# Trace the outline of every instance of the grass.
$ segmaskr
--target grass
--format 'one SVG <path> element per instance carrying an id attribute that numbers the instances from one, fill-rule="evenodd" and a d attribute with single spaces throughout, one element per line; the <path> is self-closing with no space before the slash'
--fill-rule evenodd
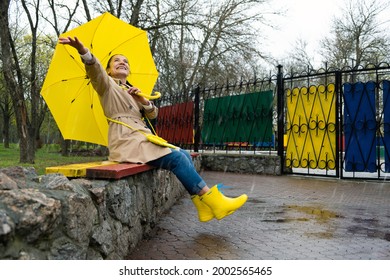
<path id="1" fill-rule="evenodd" d="M 62 156 L 58 147 L 54 145 L 45 146 L 37 151 L 35 155 L 35 163 L 31 164 L 19 163 L 20 155 L 19 147 L 15 144 L 11 144 L 9 148 L 5 149 L 3 145 L 0 145 L 0 168 L 16 166 L 30 167 L 34 167 L 38 175 L 45 175 L 45 169 L 48 167 L 77 163 L 89 162 L 96 161 L 102 161 L 107 160 L 107 156 L 93 156 L 71 155 L 66 157 Z"/>

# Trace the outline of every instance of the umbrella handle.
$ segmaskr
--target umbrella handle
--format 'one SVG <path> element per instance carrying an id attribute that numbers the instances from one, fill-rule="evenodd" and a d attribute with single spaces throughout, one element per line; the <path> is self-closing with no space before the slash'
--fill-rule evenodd
<path id="1" fill-rule="evenodd" d="M 152 100 L 157 99 L 161 97 L 161 93 L 159 92 L 154 92 L 154 94 L 145 94 L 141 92 L 137 92 L 139 93 L 136 93 L 136 95 L 141 96 L 149 100 Z M 122 84 L 120 86 L 125 90 L 127 90 L 131 87 L 127 84 Z"/>
<path id="2" fill-rule="evenodd" d="M 161 93 L 159 92 L 154 92 L 154 94 L 150 94 L 150 95 L 142 93 L 143 92 L 140 92 L 136 93 L 136 95 L 141 96 L 149 100 L 152 100 L 157 99 L 161 97 Z"/>

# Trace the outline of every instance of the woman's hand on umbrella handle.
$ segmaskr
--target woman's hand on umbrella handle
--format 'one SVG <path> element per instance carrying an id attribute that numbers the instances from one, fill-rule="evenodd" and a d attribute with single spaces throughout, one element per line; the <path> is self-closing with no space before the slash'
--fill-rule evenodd
<path id="1" fill-rule="evenodd" d="M 154 94 L 145 94 L 141 92 L 138 88 L 133 87 L 128 90 L 128 93 L 132 95 L 137 101 L 145 105 L 146 105 L 150 102 L 148 101 L 151 100 L 157 99 L 161 97 L 161 93 L 159 92 L 154 92 Z"/>
<path id="2" fill-rule="evenodd" d="M 88 51 L 88 49 L 84 47 L 83 43 L 76 37 L 75 36 L 73 40 L 71 37 L 61 37 L 60 36 L 59 41 L 60 44 L 69 45 L 73 47 L 77 50 L 80 55 L 83 55 L 87 53 Z"/>
<path id="3" fill-rule="evenodd" d="M 149 103 L 149 101 L 145 98 L 144 97 L 139 95 L 141 92 L 138 88 L 134 87 L 129 87 L 127 90 L 128 93 L 133 96 L 134 99 L 138 102 L 144 105 L 150 104 Z"/>

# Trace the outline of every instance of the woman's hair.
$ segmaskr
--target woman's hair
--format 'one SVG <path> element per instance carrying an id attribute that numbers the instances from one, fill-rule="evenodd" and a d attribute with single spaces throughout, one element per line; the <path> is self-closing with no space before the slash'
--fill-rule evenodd
<path id="1" fill-rule="evenodd" d="M 106 70 L 107 72 L 110 67 L 111 62 L 114 57 L 118 55 L 120 55 L 124 57 L 127 57 L 125 55 L 121 54 L 115 54 L 111 56 L 108 61 L 106 66 Z"/>

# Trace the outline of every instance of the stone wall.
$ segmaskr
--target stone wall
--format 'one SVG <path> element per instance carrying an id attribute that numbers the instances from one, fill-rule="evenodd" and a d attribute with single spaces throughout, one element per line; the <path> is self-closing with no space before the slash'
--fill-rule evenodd
<path id="1" fill-rule="evenodd" d="M 150 234 L 164 212 L 170 208 L 180 197 L 189 196 L 173 174 L 167 171 L 154 169 L 118 180 L 103 180 L 71 179 L 59 174 L 50 174 L 38 177 L 33 168 L 12 167 L 0 169 L 0 259 L 41 259 L 71 260 L 86 259 L 124 259 L 135 247 L 140 240 Z M 232 172 L 280 175 L 279 157 L 268 156 L 204 154 L 193 159 L 197 169 L 203 168 L 209 170 Z"/>
<path id="2" fill-rule="evenodd" d="M 275 155 L 264 155 L 242 154 L 211 154 L 203 153 L 202 156 L 202 168 L 206 170 L 240 173 L 258 174 L 275 175 L 281 175 L 281 164 L 280 157 Z"/>
<path id="3" fill-rule="evenodd" d="M 173 175 L 168 172 L 155 169 L 119 180 L 112 181 L 104 180 L 69 179 L 59 174 L 51 174 L 43 176 L 37 176 L 33 168 L 12 167 L 0 170 L 0 259 L 124 259 L 140 240 L 149 234 L 163 213 L 168 209 L 181 197 L 186 194 L 185 190 Z"/>

